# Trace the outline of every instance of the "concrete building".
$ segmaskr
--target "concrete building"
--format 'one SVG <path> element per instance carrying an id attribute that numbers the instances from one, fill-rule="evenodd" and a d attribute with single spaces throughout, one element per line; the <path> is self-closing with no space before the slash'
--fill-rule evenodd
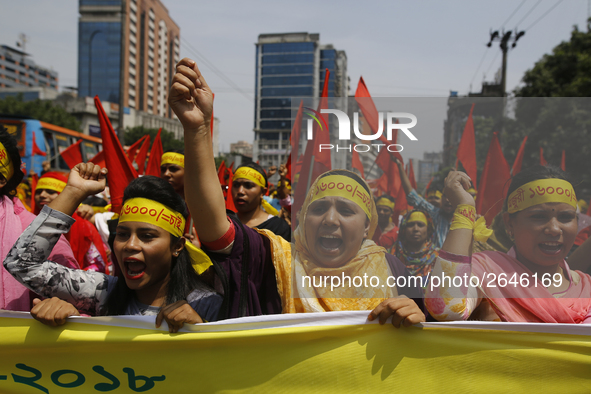
<path id="1" fill-rule="evenodd" d="M 160 0 L 79 0 L 78 87 L 78 95 L 82 97 L 98 95 L 101 100 L 113 103 L 123 103 L 125 109 L 138 111 L 173 119 L 173 114 L 166 101 L 169 84 L 175 70 L 175 65 L 180 59 L 180 29 L 170 17 L 166 8 Z M 123 96 L 120 101 L 121 92 Z"/>
<path id="2" fill-rule="evenodd" d="M 58 86 L 58 73 L 52 70 L 39 66 L 31 59 L 29 54 L 23 51 L 4 45 L 0 47 L 0 88 L 40 87 L 49 90 L 53 90 L 57 92 Z"/>
<path id="3" fill-rule="evenodd" d="M 329 88 L 329 97 L 347 97 L 349 89 L 349 80 L 347 74 L 347 58 L 344 51 L 335 49 L 332 45 L 321 45 L 319 34 L 304 33 L 264 34 L 259 35 L 256 45 L 255 91 L 255 109 L 253 161 L 259 160 L 263 167 L 285 163 L 289 149 L 291 129 L 291 97 L 319 97 L 324 81 L 325 68 L 330 69 Z M 346 99 L 340 109 L 346 112 Z M 333 167 L 346 163 L 338 164 L 333 162 Z"/>
<path id="4" fill-rule="evenodd" d="M 419 193 L 422 193 L 424 188 L 426 187 L 430 180 L 432 176 L 442 168 L 443 160 L 443 152 L 424 152 L 422 160 L 418 160 L 418 166 L 416 165 L 417 161 L 416 159 L 414 159 L 413 166 L 415 170 L 416 179 Z"/>
<path id="5" fill-rule="evenodd" d="M 233 154 L 238 154 L 250 157 L 252 157 L 253 145 L 245 141 L 239 141 L 236 143 L 231 143 L 230 146 L 230 153 Z"/>

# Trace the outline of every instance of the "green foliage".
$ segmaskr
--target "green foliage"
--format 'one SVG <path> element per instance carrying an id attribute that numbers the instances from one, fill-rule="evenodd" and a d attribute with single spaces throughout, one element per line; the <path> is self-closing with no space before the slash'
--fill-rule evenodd
<path id="1" fill-rule="evenodd" d="M 27 117 L 35 119 L 80 132 L 81 130 L 80 124 L 76 118 L 61 107 L 55 105 L 49 100 L 42 100 L 38 99 L 31 101 L 23 102 L 23 97 L 21 93 L 17 96 L 10 96 L 0 101 L 0 115 L 15 115 Z"/>
<path id="2" fill-rule="evenodd" d="M 144 135 L 149 134 L 151 143 L 152 144 L 157 134 L 158 129 L 154 129 L 146 128 L 142 126 L 137 126 L 132 128 L 127 128 L 124 135 L 125 145 L 129 146 L 144 136 Z M 184 150 L 184 142 L 179 140 L 175 139 L 174 134 L 163 129 L 162 130 L 161 135 L 162 145 L 165 152 L 169 150 L 178 150 L 176 149 Z"/>

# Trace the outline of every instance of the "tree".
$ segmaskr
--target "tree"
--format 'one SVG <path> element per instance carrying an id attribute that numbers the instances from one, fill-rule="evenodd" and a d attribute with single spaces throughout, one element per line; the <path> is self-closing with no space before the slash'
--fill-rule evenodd
<path id="1" fill-rule="evenodd" d="M 22 93 L 16 96 L 9 96 L 0 101 L 0 115 L 8 116 L 13 115 L 27 117 L 35 119 L 80 132 L 81 130 L 80 123 L 74 116 L 70 114 L 63 108 L 54 104 L 49 100 L 42 100 L 38 99 L 24 102 Z"/>
<path id="2" fill-rule="evenodd" d="M 138 126 L 131 128 L 127 128 L 124 135 L 125 145 L 131 145 L 145 135 L 149 133 L 151 142 L 152 144 L 156 135 L 157 135 L 158 129 L 154 129 L 146 128 L 142 126 Z M 184 150 L 184 142 L 176 139 L 173 133 L 162 129 L 161 136 L 162 143 L 164 151 L 181 149 L 179 150 Z"/>
<path id="3" fill-rule="evenodd" d="M 566 151 L 566 169 L 573 178 L 576 189 L 591 189 L 591 174 L 588 163 L 591 154 L 591 31 L 582 32 L 575 26 L 571 34 L 570 40 L 561 43 L 554 48 L 551 54 L 546 54 L 531 69 L 526 72 L 522 80 L 524 85 L 514 91 L 517 101 L 515 114 L 517 126 L 515 130 L 519 135 L 529 135 L 524 157 L 524 166 L 539 163 L 539 147 L 544 148 L 544 156 L 549 163 L 558 166 L 563 150 Z"/>

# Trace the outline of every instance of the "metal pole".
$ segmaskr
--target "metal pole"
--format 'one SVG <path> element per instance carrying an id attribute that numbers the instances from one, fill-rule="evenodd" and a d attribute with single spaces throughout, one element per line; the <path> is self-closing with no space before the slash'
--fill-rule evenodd
<path id="1" fill-rule="evenodd" d="M 121 0 L 121 29 L 120 52 L 120 77 L 119 82 L 120 86 L 119 99 L 119 118 L 118 137 L 122 145 L 125 145 L 124 138 L 124 106 L 125 84 L 124 85 L 126 68 L 125 67 L 126 43 L 126 0 Z"/>

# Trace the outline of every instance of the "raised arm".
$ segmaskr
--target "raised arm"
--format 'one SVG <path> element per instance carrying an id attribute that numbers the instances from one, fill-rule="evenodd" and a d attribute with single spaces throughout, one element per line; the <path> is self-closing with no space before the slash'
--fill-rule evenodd
<path id="1" fill-rule="evenodd" d="M 397 158 L 394 158 L 394 160 L 397 164 L 401 180 L 402 186 L 406 194 L 408 195 L 413 189 L 411 185 L 410 181 L 405 171 L 404 170 L 404 166 L 402 162 Z"/>
<path id="2" fill-rule="evenodd" d="M 177 64 L 168 99 L 168 103 L 179 119 L 184 129 L 185 157 L 185 195 L 189 210 L 194 219 L 194 223 L 199 239 L 203 242 L 209 242 L 216 241 L 224 235 L 229 228 L 229 223 L 226 218 L 225 203 L 216 170 L 213 154 L 210 123 L 211 119 L 213 102 L 212 92 L 193 59 L 184 58 Z"/>
<path id="3" fill-rule="evenodd" d="M 470 179 L 466 173 L 455 171 L 451 171 L 445 179 L 445 184 L 444 193 L 452 205 L 457 207 L 461 205 L 466 205 L 471 207 L 475 207 L 475 202 L 473 197 L 466 191 L 470 186 Z M 441 250 L 452 253 L 457 255 L 470 256 L 473 236 L 473 229 L 459 228 L 454 230 L 450 229 Z"/>

